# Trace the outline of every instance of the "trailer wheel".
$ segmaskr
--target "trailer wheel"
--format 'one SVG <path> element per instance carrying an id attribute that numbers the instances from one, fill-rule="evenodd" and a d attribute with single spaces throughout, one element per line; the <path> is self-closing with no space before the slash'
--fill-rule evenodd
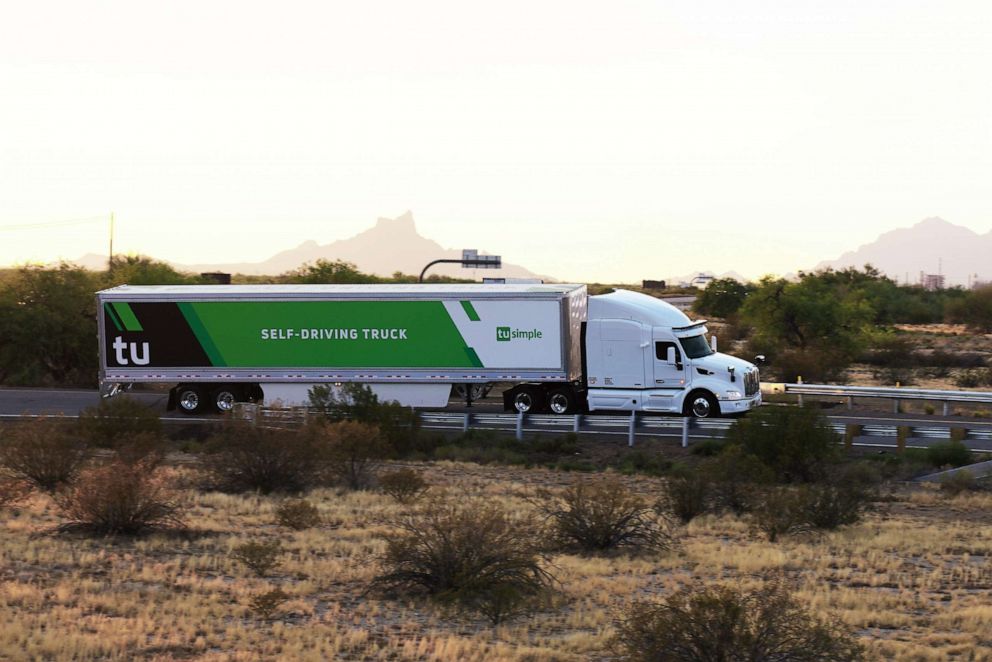
<path id="1" fill-rule="evenodd" d="M 214 390 L 211 395 L 211 399 L 215 410 L 219 413 L 227 413 L 233 410 L 236 403 L 241 400 L 240 394 L 238 390 L 232 387 L 222 386 Z"/>
<path id="2" fill-rule="evenodd" d="M 539 392 L 535 389 L 529 388 L 525 388 L 520 390 L 514 395 L 512 403 L 514 410 L 519 413 L 533 413 L 540 410 L 543 403 Z"/>
<path id="3" fill-rule="evenodd" d="M 195 386 L 183 386 L 178 389 L 176 397 L 176 407 L 182 412 L 186 414 L 191 415 L 202 413 L 206 406 L 206 398 L 202 388 Z"/>
<path id="4" fill-rule="evenodd" d="M 691 416 L 697 418 L 707 418 L 720 416 L 720 410 L 719 405 L 715 398 L 707 392 L 703 391 L 697 391 L 690 394 L 686 400 L 683 413 L 687 416 Z"/>
<path id="5" fill-rule="evenodd" d="M 561 388 L 553 391 L 550 395 L 548 401 L 548 407 L 553 414 L 565 414 L 574 413 L 576 409 L 576 396 L 573 390 L 566 388 Z"/>

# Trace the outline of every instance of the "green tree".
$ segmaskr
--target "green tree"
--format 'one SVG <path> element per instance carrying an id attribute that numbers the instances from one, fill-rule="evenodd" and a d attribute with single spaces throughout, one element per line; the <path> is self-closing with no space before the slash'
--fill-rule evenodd
<path id="1" fill-rule="evenodd" d="M 145 256 L 131 255 L 113 257 L 109 271 L 106 275 L 106 280 L 109 286 L 113 286 L 125 284 L 132 285 L 160 285 L 199 284 L 203 282 L 201 276 L 180 272 L 168 264 Z"/>
<path id="2" fill-rule="evenodd" d="M 948 306 L 948 320 L 955 322 L 964 323 L 974 330 L 983 333 L 992 333 L 992 285 L 976 289 Z"/>
<path id="3" fill-rule="evenodd" d="M 283 274 L 281 278 L 284 282 L 310 284 L 348 284 L 377 283 L 383 281 L 379 277 L 359 271 L 356 265 L 347 261 L 318 259 L 315 263 L 307 263 L 292 271 Z"/>
<path id="4" fill-rule="evenodd" d="M 701 314 L 713 316 L 725 319 L 737 313 L 748 295 L 755 287 L 744 284 L 732 278 L 712 280 L 698 296 L 694 304 L 694 310 Z"/>
<path id="5" fill-rule="evenodd" d="M 81 268 L 64 263 L 54 268 L 24 266 L 0 285 L 0 379 L 1 383 L 25 385 L 51 385 L 93 387 L 97 378 L 97 359 L 95 293 L 98 285 L 93 274 Z"/>

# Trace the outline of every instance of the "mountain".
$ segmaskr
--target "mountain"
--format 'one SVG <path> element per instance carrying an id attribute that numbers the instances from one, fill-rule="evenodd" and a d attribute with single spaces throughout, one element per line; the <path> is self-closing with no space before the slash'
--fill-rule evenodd
<path id="1" fill-rule="evenodd" d="M 932 217 L 923 220 L 908 228 L 903 228 L 884 233 L 873 242 L 843 254 L 837 259 L 820 263 L 815 269 L 858 267 L 870 264 L 898 282 L 920 283 L 920 271 L 930 274 L 943 273 L 948 286 L 965 285 L 974 280 L 977 273 L 980 280 L 987 281 L 992 278 L 992 232 L 979 234 L 967 228 L 955 225 L 937 217 Z"/>
<path id="2" fill-rule="evenodd" d="M 263 262 L 224 264 L 173 264 L 177 269 L 196 273 L 217 271 L 253 275 L 275 275 L 298 268 L 305 263 L 319 260 L 342 260 L 353 263 L 363 272 L 384 276 L 389 276 L 398 271 L 408 274 L 418 275 L 429 262 L 438 259 L 461 259 L 461 249 L 446 249 L 436 242 L 420 235 L 417 231 L 412 213 L 408 211 L 397 218 L 379 218 L 373 227 L 352 237 L 321 245 L 311 239 L 293 248 L 279 252 Z M 550 278 L 539 276 L 521 266 L 504 263 L 501 269 L 466 269 L 457 264 L 441 264 L 432 267 L 427 273 L 464 278 L 503 277 L 512 278 Z M 75 263 L 91 268 L 105 268 L 106 257 L 86 255 Z"/>

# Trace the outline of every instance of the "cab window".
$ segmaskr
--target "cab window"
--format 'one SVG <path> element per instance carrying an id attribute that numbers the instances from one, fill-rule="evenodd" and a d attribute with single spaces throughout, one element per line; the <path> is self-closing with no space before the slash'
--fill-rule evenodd
<path id="1" fill-rule="evenodd" d="M 656 351 L 656 358 L 661 361 L 667 361 L 668 348 L 675 348 L 675 363 L 681 363 L 681 357 L 679 347 L 674 342 L 664 341 L 658 341 L 655 343 Z"/>

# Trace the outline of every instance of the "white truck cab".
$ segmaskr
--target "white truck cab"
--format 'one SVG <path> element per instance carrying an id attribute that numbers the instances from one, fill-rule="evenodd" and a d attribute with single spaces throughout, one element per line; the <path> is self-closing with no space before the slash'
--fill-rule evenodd
<path id="1" fill-rule="evenodd" d="M 588 319 L 585 337 L 587 401 L 589 411 L 610 410 L 678 413 L 698 417 L 708 417 L 746 412 L 762 404 L 758 369 L 754 364 L 713 350 L 706 339 L 707 329 L 704 321 L 692 321 L 678 309 L 656 298 L 634 292 L 619 290 L 608 294 L 592 296 L 588 300 Z"/>

